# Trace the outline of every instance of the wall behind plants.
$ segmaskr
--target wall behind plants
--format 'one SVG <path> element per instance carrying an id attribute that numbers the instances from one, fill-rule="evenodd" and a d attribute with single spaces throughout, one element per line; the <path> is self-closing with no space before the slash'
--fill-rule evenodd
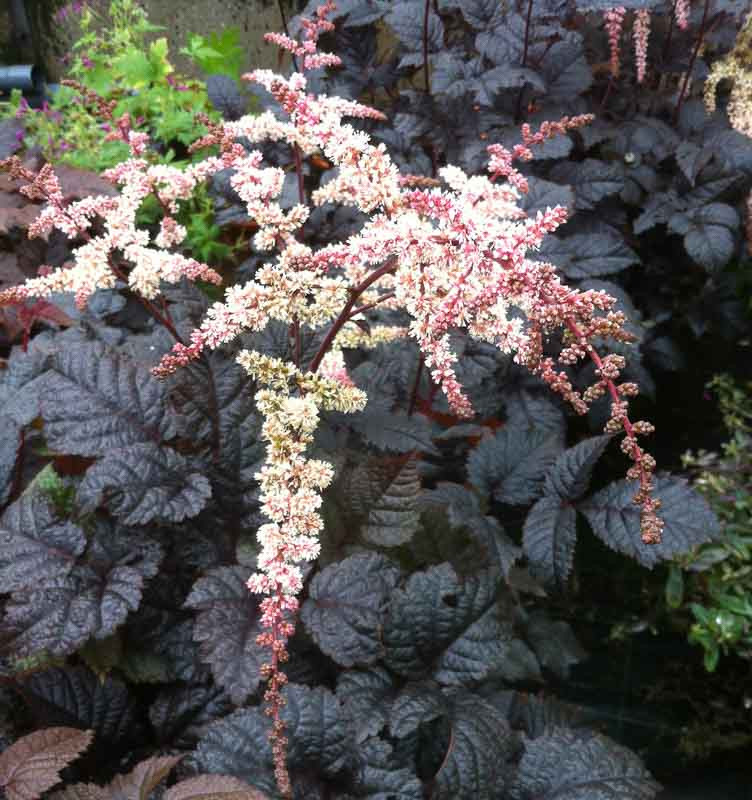
<path id="1" fill-rule="evenodd" d="M 193 32 L 204 34 L 234 26 L 240 29 L 243 35 L 246 58 L 243 69 L 248 70 L 253 67 L 275 67 L 276 52 L 263 44 L 263 32 L 282 28 L 279 4 L 268 0 L 142 0 L 141 4 L 154 24 L 164 26 L 172 62 L 180 72 L 192 74 L 191 63 L 178 52 L 186 43 L 188 33 Z M 55 12 L 66 3 L 59 0 L 26 0 L 27 13 L 33 32 L 37 60 L 44 65 L 48 75 L 55 80 L 60 77 L 60 59 L 72 42 L 54 21 Z M 299 4 L 292 0 L 281 0 L 287 18 L 297 13 Z"/>

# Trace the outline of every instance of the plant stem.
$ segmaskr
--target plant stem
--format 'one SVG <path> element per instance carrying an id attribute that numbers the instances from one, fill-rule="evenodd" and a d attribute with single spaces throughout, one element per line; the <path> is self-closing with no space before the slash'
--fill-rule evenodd
<path id="1" fill-rule="evenodd" d="M 420 383 L 424 366 L 424 359 L 423 354 L 421 351 L 419 358 L 414 381 L 411 391 L 407 413 L 408 417 L 412 416 L 417 402 Z"/>
<path id="2" fill-rule="evenodd" d="M 674 112 L 673 117 L 673 123 L 677 124 L 680 112 L 694 64 L 701 48 L 706 30 L 708 12 L 709 10 L 709 0 L 704 0 L 703 13 L 696 43 L 692 53 L 688 67 L 686 71 Z"/>
<path id="3" fill-rule="evenodd" d="M 669 28 L 667 34 L 662 53 L 662 59 L 665 63 L 671 45 L 675 22 L 676 20 L 676 8 L 677 0 L 674 0 L 672 7 L 672 11 L 669 24 Z"/>
<path id="4" fill-rule="evenodd" d="M 395 292 L 389 292 L 380 296 L 377 300 L 354 309 L 350 313 L 348 317 L 348 321 L 358 315 L 376 306 L 382 302 L 395 296 Z"/>
<path id="5" fill-rule="evenodd" d="M 316 372 L 337 334 L 342 327 L 350 318 L 355 304 L 362 293 L 382 277 L 393 272 L 397 266 L 397 257 L 392 257 L 383 265 L 375 270 L 356 287 L 352 289 L 350 298 L 343 308 L 340 314 L 331 326 L 309 366 L 309 372 Z"/>
<path id="6" fill-rule="evenodd" d="M 286 16 L 282 2 L 282 0 L 278 0 L 277 5 L 280 13 L 282 24 L 283 29 L 286 35 L 289 36 L 289 33 Z M 296 56 L 293 54 L 291 54 L 294 70 L 295 72 L 299 72 Z"/>
<path id="7" fill-rule="evenodd" d="M 521 67 L 524 69 L 527 63 L 533 4 L 533 0 L 528 0 L 528 6 L 527 10 Z M 522 120 L 522 105 L 524 93 L 524 82 L 518 93 L 515 115 L 515 121 L 518 125 Z"/>
<path id="8" fill-rule="evenodd" d="M 159 311 L 159 310 L 150 300 L 135 292 L 132 293 L 152 316 L 155 319 L 170 333 L 177 342 L 187 347 L 186 343 L 177 331 L 170 319 Z M 127 283 L 127 276 L 114 264 L 110 263 L 110 267 L 116 276 Z"/>
<path id="9" fill-rule="evenodd" d="M 424 86 L 426 94 L 430 95 L 430 84 L 428 62 L 428 26 L 430 10 L 430 0 L 425 0 L 424 6 L 423 29 L 422 43 L 423 51 Z"/>

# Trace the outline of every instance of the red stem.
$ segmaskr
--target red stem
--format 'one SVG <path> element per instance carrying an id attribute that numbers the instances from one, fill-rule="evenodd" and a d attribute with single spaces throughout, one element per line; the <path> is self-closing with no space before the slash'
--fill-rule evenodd
<path id="1" fill-rule="evenodd" d="M 362 313 L 378 305 L 386 300 L 394 297 L 396 292 L 389 292 L 380 296 L 377 300 L 359 307 L 350 312 L 348 319 L 349 320 Z"/>
<path id="2" fill-rule="evenodd" d="M 139 294 L 134 292 L 136 297 L 146 309 L 158 322 L 164 326 L 177 342 L 187 347 L 186 343 L 177 331 L 170 319 L 159 311 L 157 307 L 146 298 Z M 115 275 L 122 280 L 127 283 L 127 276 L 114 264 L 110 263 L 110 267 Z"/>
<path id="3" fill-rule="evenodd" d="M 705 0 L 703 8 L 703 14 L 698 35 L 682 85 L 673 115 L 673 123 L 676 124 L 678 120 L 682 104 L 684 100 L 690 77 L 706 31 L 707 17 L 709 9 L 709 0 Z"/>
<path id="4" fill-rule="evenodd" d="M 533 5 L 533 0 L 528 0 L 528 6 L 527 11 L 521 67 L 526 68 L 529 45 L 529 39 Z M 522 117 L 522 104 L 524 93 L 524 84 L 519 90 L 515 115 L 515 120 L 518 125 L 521 121 Z"/>
<path id="5" fill-rule="evenodd" d="M 430 0 L 425 0 L 424 9 L 422 46 L 423 48 L 424 87 L 426 94 L 430 95 L 430 85 L 428 65 L 428 25 L 430 10 Z"/>
<path id="6" fill-rule="evenodd" d="M 383 265 L 373 272 L 356 287 L 352 289 L 350 298 L 343 308 L 340 314 L 331 326 L 309 366 L 309 372 L 316 372 L 333 341 L 339 331 L 352 315 L 352 311 L 360 295 L 374 283 L 386 275 L 394 272 L 397 266 L 396 257 L 392 257 Z"/>

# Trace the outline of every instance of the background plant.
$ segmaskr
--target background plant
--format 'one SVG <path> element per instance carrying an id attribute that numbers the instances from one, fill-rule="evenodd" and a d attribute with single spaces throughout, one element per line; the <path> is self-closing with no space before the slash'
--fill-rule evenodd
<path id="1" fill-rule="evenodd" d="M 726 427 L 731 437 L 723 446 L 721 453 L 688 453 L 685 457 L 685 465 L 696 473 L 694 485 L 708 500 L 721 521 L 721 537 L 711 545 L 704 545 L 682 557 L 671 569 L 666 590 L 666 597 L 670 609 L 690 610 L 693 620 L 689 633 L 690 641 L 703 646 L 705 667 L 711 672 L 715 670 L 721 655 L 732 653 L 746 660 L 752 658 L 752 509 L 750 497 L 750 436 L 752 432 L 752 405 L 748 386 L 738 386 L 727 376 L 719 376 L 710 384 L 717 394 Z"/>
<path id="2" fill-rule="evenodd" d="M 133 0 L 114 0 L 106 3 L 68 5 L 58 12 L 59 22 L 73 21 L 78 29 L 77 37 L 71 47 L 65 77 L 66 82 L 41 109 L 32 109 L 18 91 L 12 97 L 4 113 L 23 120 L 25 148 L 39 147 L 47 160 L 100 171 L 127 158 L 128 149 L 121 140 L 102 141 L 102 130 L 109 131 L 110 121 L 101 115 L 101 106 L 87 97 L 88 92 L 98 96 L 103 103 L 113 103 L 112 114 L 116 120 L 127 113 L 136 129 L 147 131 L 157 143 L 164 161 L 185 158 L 187 146 L 207 130 L 196 118 L 197 113 L 213 113 L 205 83 L 176 74 L 169 60 L 166 39 L 153 37 L 161 28 L 150 23 L 144 9 Z M 237 35 L 228 30 L 222 37 L 209 37 L 216 47 L 199 46 L 195 36 L 190 40 L 196 44 L 186 52 L 204 66 L 222 72 L 237 61 Z M 218 69 L 223 61 L 226 69 Z"/>

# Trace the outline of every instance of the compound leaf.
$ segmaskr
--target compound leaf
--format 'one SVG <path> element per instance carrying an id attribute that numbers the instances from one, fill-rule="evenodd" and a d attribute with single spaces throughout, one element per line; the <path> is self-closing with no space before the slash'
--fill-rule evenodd
<path id="1" fill-rule="evenodd" d="M 394 700 L 389 713 L 389 730 L 392 736 L 399 738 L 404 738 L 417 730 L 419 726 L 438 718 L 444 715 L 447 707 L 446 701 L 437 684 L 431 681 L 408 683 Z"/>
<path id="2" fill-rule="evenodd" d="M 407 0 L 393 6 L 386 20 L 400 41 L 408 51 L 420 51 L 423 44 L 423 3 L 418 0 Z M 435 13 L 430 13 L 428 19 L 428 47 L 430 52 L 438 51 L 443 47 L 444 27 L 442 21 Z"/>
<path id="3" fill-rule="evenodd" d="M 77 493 L 77 500 L 83 513 L 93 512 L 103 499 L 111 513 L 125 525 L 145 525 L 151 522 L 178 522 L 197 515 L 203 508 L 211 495 L 211 487 L 207 478 L 185 457 L 174 451 L 151 442 L 130 445 L 113 451 L 88 469 Z"/>
<path id="4" fill-rule="evenodd" d="M 587 654 L 576 638 L 570 625 L 564 621 L 550 619 L 547 614 L 541 611 L 534 611 L 529 615 L 525 625 L 525 635 L 535 652 L 542 667 L 549 669 L 560 679 L 565 680 L 569 677 L 570 667 L 579 663 L 584 660 Z"/>
<path id="5" fill-rule="evenodd" d="M 363 800 L 421 800 L 424 796 L 422 783 L 411 769 L 394 756 L 393 749 L 388 743 L 378 738 L 373 737 L 361 745 L 358 751 L 359 761 L 358 775 L 356 779 L 357 797 Z"/>
<path id="6" fill-rule="evenodd" d="M 685 249 L 693 260 L 710 271 L 720 269 L 731 259 L 735 248 L 735 232 L 739 226 L 739 217 L 734 207 L 721 203 L 712 203 L 692 209 L 685 213 L 677 213 L 669 219 L 669 230 L 675 233 L 683 234 Z"/>
<path id="7" fill-rule="evenodd" d="M 719 537 L 719 520 L 704 498 L 689 486 L 686 480 L 675 476 L 664 475 L 655 479 L 655 495 L 662 503 L 659 513 L 665 523 L 661 543 L 656 545 L 646 545 L 642 543 L 640 531 L 640 508 L 632 501 L 636 491 L 636 483 L 623 480 L 614 482 L 578 505 L 578 509 L 586 516 L 594 532 L 611 548 L 635 559 L 644 566 L 651 568 L 659 562 L 687 552 L 693 547 Z"/>
<path id="8" fill-rule="evenodd" d="M 420 526 L 420 513 L 417 506 L 421 490 L 420 478 L 416 459 L 411 458 L 402 467 L 378 498 L 374 500 L 367 517 L 361 529 L 361 533 L 366 541 L 382 547 L 392 547 L 402 545 L 409 541 Z"/>
<path id="9" fill-rule="evenodd" d="M 540 251 L 544 258 L 557 266 L 568 278 L 576 280 L 617 273 L 640 261 L 638 255 L 615 233 L 599 233 L 577 234 L 564 238 L 558 238 L 554 236 L 547 236 Z"/>
<path id="10" fill-rule="evenodd" d="M 0 584 L 6 593 L 34 586 L 41 581 L 67 576 L 75 566 L 78 558 L 86 548 L 86 536 L 80 527 L 69 521 L 56 519 L 47 499 L 40 491 L 27 490 L 7 510 L 0 521 Z"/>
<path id="11" fill-rule="evenodd" d="M 566 450 L 557 459 L 546 476 L 544 487 L 546 493 L 563 499 L 576 500 L 584 494 L 588 486 L 594 466 L 610 441 L 610 437 L 605 435 L 589 438 Z"/>
<path id="12" fill-rule="evenodd" d="M 199 612 L 194 623 L 194 640 L 200 644 L 199 652 L 202 660 L 210 665 L 214 677 L 218 684 L 226 689 L 235 703 L 240 705 L 257 689 L 261 679 L 261 667 L 268 659 L 268 653 L 255 642 L 261 632 L 259 604 L 247 587 L 248 570 L 239 566 L 226 566 L 213 569 L 205 576 L 196 581 L 185 603 L 186 607 Z"/>
<path id="13" fill-rule="evenodd" d="M 0 415 L 0 505 L 5 503 L 11 491 L 17 456 L 21 446 L 21 427 L 15 419 L 6 415 Z"/>
<path id="14" fill-rule="evenodd" d="M 124 775 L 117 775 L 107 786 L 105 790 L 113 800 L 147 800 L 153 791 L 167 776 L 177 763 L 181 760 L 182 756 L 164 756 L 162 757 L 152 757 L 140 762 L 128 773 Z"/>
<path id="15" fill-rule="evenodd" d="M 369 411 L 367 406 L 365 411 L 349 420 L 351 427 L 359 433 L 372 445 L 378 449 L 396 453 L 408 453 L 416 451 L 434 455 L 440 454 L 431 439 L 436 432 L 436 426 L 426 417 L 420 414 L 409 416 L 403 412 L 393 412 L 375 407 Z"/>
<path id="16" fill-rule="evenodd" d="M 396 692 L 393 679 L 386 669 L 377 666 L 367 670 L 349 670 L 341 673 L 337 682 L 336 695 L 344 711 L 355 731 L 355 741 L 359 743 L 379 733 L 389 720 L 389 711 Z"/>
<path id="17" fill-rule="evenodd" d="M 528 513 L 523 527 L 523 551 L 529 562 L 529 568 L 532 575 L 542 580 L 548 585 L 560 590 L 564 589 L 571 571 L 576 541 L 576 511 L 569 503 L 556 496 L 544 495 L 533 506 Z"/>
<path id="18" fill-rule="evenodd" d="M 149 718 L 160 742 L 172 742 L 176 746 L 191 749 L 200 735 L 202 727 L 234 710 L 229 697 L 220 689 L 213 685 L 193 685 L 189 684 L 172 687 L 161 692 L 149 708 Z"/>
<path id="19" fill-rule="evenodd" d="M 492 495 L 500 502 L 511 504 L 525 504 L 535 499 L 542 491 L 544 475 L 562 450 L 563 445 L 561 433 L 541 429 L 521 430 L 508 424 L 493 436 L 485 439 L 470 453 L 467 463 L 468 478 L 482 495 Z"/>
<path id="20" fill-rule="evenodd" d="M 428 668 L 442 685 L 461 685 L 478 682 L 490 676 L 501 676 L 508 680 L 535 679 L 539 676 L 537 661 L 523 642 L 514 636 L 513 627 L 496 595 L 500 579 L 499 571 L 488 569 L 461 579 L 447 562 L 412 575 L 403 589 L 394 589 L 383 634 L 386 651 L 386 664 L 397 673 L 409 678 L 422 678 Z"/>
<path id="21" fill-rule="evenodd" d="M 555 165 L 550 174 L 554 181 L 571 185 L 575 192 L 575 204 L 578 209 L 587 210 L 592 210 L 598 202 L 608 196 L 619 193 L 623 189 L 624 179 L 619 169 L 605 162 L 594 159 L 586 159 L 581 162 L 562 162 Z"/>
<path id="22" fill-rule="evenodd" d="M 80 666 L 60 668 L 56 667 L 32 674 L 23 684 L 23 697 L 30 707 L 35 718 L 52 724 L 91 729 L 95 734 L 94 747 L 109 747 L 124 740 L 136 739 L 140 735 L 135 701 L 131 698 L 125 684 L 108 676 L 102 681 L 88 668 Z"/>
<path id="23" fill-rule="evenodd" d="M 115 529 L 101 521 L 97 521 L 94 534 L 89 543 L 85 557 L 67 573 L 31 583 L 15 591 L 8 602 L 0 629 L 11 641 L 16 655 L 29 656 L 44 651 L 57 656 L 67 655 L 79 649 L 92 635 L 99 640 L 110 635 L 124 622 L 128 613 L 139 608 L 145 579 L 155 576 L 162 554 L 161 548 L 147 537 L 126 529 Z"/>
<path id="24" fill-rule="evenodd" d="M 303 605 L 301 615 L 306 629 L 324 653 L 344 667 L 371 664 L 383 655 L 381 632 L 385 609 L 391 593 L 399 580 L 401 571 L 385 556 L 373 553 L 355 554 L 341 562 L 328 566 L 314 577 L 310 585 L 309 596 Z"/>
<path id="25" fill-rule="evenodd" d="M 228 121 L 236 120 L 243 116 L 248 106 L 248 98 L 241 93 L 237 81 L 227 75 L 220 74 L 208 75 L 206 82 L 207 95 L 214 108 Z"/>
<path id="26" fill-rule="evenodd" d="M 282 713 L 289 742 L 287 756 L 291 771 L 304 770 L 327 776 L 336 775 L 352 756 L 351 743 L 341 709 L 334 695 L 322 687 L 310 688 L 289 683 L 283 693 L 286 703 Z M 202 771 L 238 777 L 260 790 L 276 796 L 271 747 L 268 741 L 270 722 L 260 709 L 242 709 L 211 725 L 199 742 L 195 755 L 197 765 Z"/>
<path id="27" fill-rule="evenodd" d="M 506 763 L 516 747 L 516 738 L 492 704 L 469 692 L 461 691 L 446 697 L 451 728 L 451 734 L 449 748 L 438 772 L 434 777 L 435 790 L 432 795 L 437 800 L 496 800 L 505 783 Z"/>
<path id="28" fill-rule="evenodd" d="M 250 787 L 245 783 L 234 777 L 223 775 L 199 775 L 182 781 L 167 790 L 164 796 L 165 800 L 268 800 L 268 796 Z"/>
<path id="29" fill-rule="evenodd" d="M 64 727 L 38 730 L 17 740 L 0 755 L 0 785 L 3 789 L 8 800 L 35 800 L 61 780 L 60 771 L 87 749 L 92 740 L 93 732 Z"/>
<path id="30" fill-rule="evenodd" d="M 521 800 L 653 800 L 660 788 L 635 754 L 599 733 L 582 729 L 555 728 L 534 739 L 525 741 L 525 751 L 520 763 L 514 785 L 516 798 Z"/>
<path id="31" fill-rule="evenodd" d="M 84 456 L 107 455 L 112 449 L 150 441 L 160 442 L 174 435 L 174 421 L 165 401 L 165 387 L 144 368 L 125 357 L 110 350 L 99 342 L 77 342 L 60 349 L 56 354 L 43 390 L 41 409 L 45 425 L 44 430 L 48 446 L 55 451 Z"/>

